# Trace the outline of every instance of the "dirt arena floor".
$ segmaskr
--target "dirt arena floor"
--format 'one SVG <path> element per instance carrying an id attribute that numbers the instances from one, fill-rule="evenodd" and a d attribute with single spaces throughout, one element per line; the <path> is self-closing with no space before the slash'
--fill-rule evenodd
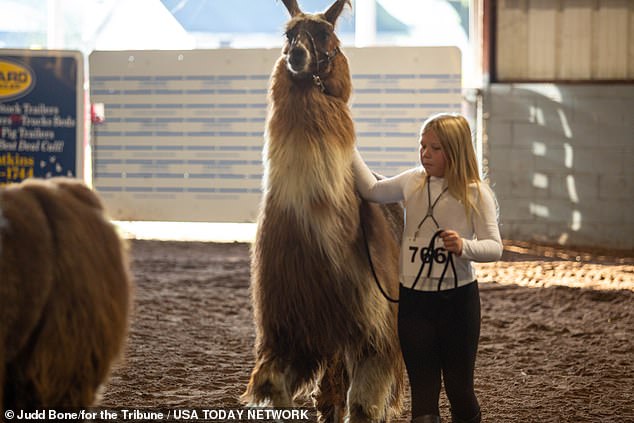
<path id="1" fill-rule="evenodd" d="M 634 422 L 634 252 L 575 251 L 515 242 L 505 242 L 505 252 L 502 262 L 478 265 L 482 306 L 482 329 L 476 373 L 476 390 L 482 406 L 484 422 Z M 249 245 L 190 242 L 167 242 L 132 240 L 130 244 L 136 288 L 135 310 L 125 359 L 116 368 L 104 392 L 101 406 L 140 408 L 239 408 L 238 398 L 245 388 L 253 363 L 254 330 L 249 295 Z M 441 408 L 443 421 L 450 421 L 448 405 L 443 393 Z M 396 422 L 409 422 L 409 399 L 402 414 Z"/>

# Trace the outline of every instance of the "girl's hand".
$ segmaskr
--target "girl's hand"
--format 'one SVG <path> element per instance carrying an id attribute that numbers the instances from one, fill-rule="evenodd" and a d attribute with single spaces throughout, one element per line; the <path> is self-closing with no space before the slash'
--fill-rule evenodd
<path id="1" fill-rule="evenodd" d="M 444 244 L 444 248 L 448 251 L 456 255 L 457 256 L 461 256 L 462 253 L 463 241 L 459 234 L 455 231 L 449 230 L 445 230 L 439 235 L 442 239 Z"/>

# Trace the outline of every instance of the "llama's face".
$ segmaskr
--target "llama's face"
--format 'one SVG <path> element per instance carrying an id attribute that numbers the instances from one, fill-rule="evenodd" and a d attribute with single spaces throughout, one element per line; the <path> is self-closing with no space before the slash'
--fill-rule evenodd
<path id="1" fill-rule="evenodd" d="M 296 0 L 282 0 L 290 14 L 291 18 L 286 27 L 286 41 L 283 51 L 288 69 L 294 76 L 301 77 L 315 75 L 325 77 L 330 73 L 332 61 L 338 50 L 340 43 L 334 32 L 335 25 L 345 5 L 350 5 L 350 0 L 336 0 L 324 13 L 314 14 L 307 14 L 302 12 Z"/>
<path id="2" fill-rule="evenodd" d="M 339 45 L 339 41 L 335 34 L 333 25 L 319 15 L 309 15 L 301 14 L 290 21 L 287 26 L 285 35 L 286 41 L 283 51 L 288 69 L 291 73 L 297 76 L 324 75 L 329 73 L 332 59 L 336 53 Z"/>

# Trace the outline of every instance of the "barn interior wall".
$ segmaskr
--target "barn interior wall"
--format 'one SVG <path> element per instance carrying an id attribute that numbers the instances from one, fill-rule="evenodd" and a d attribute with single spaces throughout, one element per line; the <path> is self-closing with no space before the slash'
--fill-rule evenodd
<path id="1" fill-rule="evenodd" d="M 495 83 L 486 88 L 484 104 L 488 166 L 488 174 L 500 204 L 500 219 L 502 236 L 507 239 L 529 240 L 579 246 L 594 246 L 629 249 L 634 248 L 634 121 L 634 84 L 517 84 Z"/>
<path id="2" fill-rule="evenodd" d="M 496 80 L 508 82 L 517 81 L 540 81 L 565 80 L 569 81 L 610 80 L 626 81 L 634 79 L 634 1 L 628 0 L 499 0 L 495 2 L 497 9 L 497 18 L 495 36 L 496 46 Z"/>

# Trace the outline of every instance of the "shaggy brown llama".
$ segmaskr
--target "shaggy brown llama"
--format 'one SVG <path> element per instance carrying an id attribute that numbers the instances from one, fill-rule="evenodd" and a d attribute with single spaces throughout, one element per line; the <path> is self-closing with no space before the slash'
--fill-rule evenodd
<path id="1" fill-rule="evenodd" d="M 295 0 L 284 0 L 291 17 L 286 26 L 287 41 L 272 73 L 264 155 L 265 169 L 263 183 L 264 193 L 252 255 L 252 295 L 256 328 L 256 362 L 242 401 L 255 405 L 270 404 L 277 407 L 292 407 L 296 395 L 312 392 L 320 421 L 339 422 L 346 416 L 350 422 L 384 422 L 400 409 L 403 381 L 403 368 L 396 329 L 396 307 L 386 301 L 372 279 L 362 227 L 363 223 L 377 274 L 391 296 L 396 296 L 398 285 L 399 228 L 403 215 L 399 205 L 396 228 L 389 220 L 394 216 L 380 206 L 362 201 L 355 191 L 351 161 L 355 147 L 355 131 L 348 103 L 352 88 L 348 64 L 334 32 L 335 23 L 349 0 L 338 0 L 323 14 L 303 14 Z"/>
<path id="2" fill-rule="evenodd" d="M 114 227 L 105 217 L 101 202 L 93 191 L 76 180 L 62 178 L 45 181 L 30 179 L 18 184 L 7 185 L 0 189 L 0 399 L 3 410 L 35 410 L 39 408 L 80 409 L 94 405 L 98 389 L 108 376 L 112 362 L 121 353 L 127 333 L 131 296 L 131 282 L 125 248 Z"/>

